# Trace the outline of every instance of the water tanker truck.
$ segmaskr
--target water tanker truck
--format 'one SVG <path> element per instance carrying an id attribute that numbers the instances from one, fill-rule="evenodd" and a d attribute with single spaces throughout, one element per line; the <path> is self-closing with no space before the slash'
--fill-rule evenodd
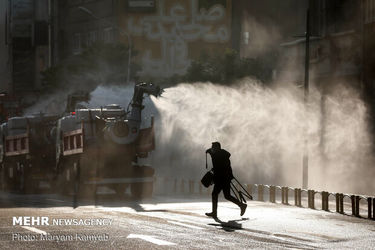
<path id="1" fill-rule="evenodd" d="M 3 123 L 0 127 L 0 155 L 1 177 L 1 189 L 23 193 L 33 193 L 43 188 L 50 188 L 52 178 L 54 175 L 55 151 L 55 140 L 54 129 L 59 116 L 53 115 L 36 114 L 36 115 L 9 118 L 7 122 Z"/>
<path id="2" fill-rule="evenodd" d="M 144 94 L 159 96 L 161 92 L 160 88 L 152 84 L 146 83 L 135 84 L 133 97 L 127 110 L 115 104 L 94 108 L 80 108 L 61 118 L 57 121 L 56 134 L 56 168 L 58 186 L 66 194 L 78 193 L 85 196 L 95 194 L 98 187 L 103 186 L 110 188 L 120 195 L 129 188 L 132 195 L 138 197 L 144 197 L 151 196 L 153 189 L 154 169 L 149 166 L 138 164 L 138 159 L 148 157 L 149 152 L 155 149 L 154 124 L 152 117 L 150 126 L 146 128 L 141 128 L 141 123 Z"/>

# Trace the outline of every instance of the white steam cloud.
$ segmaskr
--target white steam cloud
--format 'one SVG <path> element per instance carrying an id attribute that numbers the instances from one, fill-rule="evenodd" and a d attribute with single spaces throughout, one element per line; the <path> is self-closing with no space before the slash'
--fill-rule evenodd
<path id="1" fill-rule="evenodd" d="M 365 105 L 354 91 L 343 87 L 337 89 L 334 96 L 323 96 L 316 90 L 311 90 L 307 115 L 304 111 L 303 90 L 293 86 L 281 86 L 272 89 L 263 87 L 253 80 L 247 79 L 233 87 L 227 87 L 206 83 L 182 84 L 165 90 L 162 98 L 157 99 L 153 98 L 156 107 L 160 113 L 159 127 L 156 131 L 157 135 L 157 149 L 154 155 L 155 165 L 160 165 L 158 170 L 170 175 L 179 175 L 188 178 L 200 178 L 205 171 L 205 149 L 209 148 L 212 141 L 220 141 L 223 147 L 232 153 L 231 160 L 235 176 L 245 183 L 261 183 L 300 187 L 302 180 L 302 163 L 305 121 L 308 121 L 309 163 L 309 187 L 322 190 L 367 193 L 375 172 L 372 167 L 371 144 L 366 119 L 367 111 Z"/>
<path id="2" fill-rule="evenodd" d="M 305 121 L 308 125 L 309 159 L 309 188 L 324 190 L 366 194 L 375 187 L 373 180 L 375 173 L 371 138 L 367 126 L 367 109 L 359 95 L 352 89 L 342 86 L 335 89 L 334 94 L 323 96 L 315 89 L 310 90 L 308 110 L 306 116 L 304 111 L 303 90 L 293 85 L 277 85 L 272 88 L 265 87 L 250 79 L 246 79 L 232 87 L 229 87 L 207 83 L 182 84 L 166 89 L 160 98 L 144 98 L 143 127 L 149 127 L 151 114 L 155 116 L 156 149 L 146 163 L 152 164 L 156 171 L 156 175 L 179 178 L 199 180 L 205 172 L 205 150 L 211 146 L 211 142 L 218 141 L 232 154 L 231 161 L 235 176 L 243 183 L 260 183 L 300 187 L 302 183 L 302 163 Z M 99 86 L 91 94 L 91 102 L 81 104 L 93 108 L 115 103 L 126 108 L 133 94 L 133 87 L 107 86 Z M 63 110 L 66 105 L 58 98 L 50 98 L 29 109 L 34 112 Z M 209 157 L 209 167 L 211 162 Z"/>

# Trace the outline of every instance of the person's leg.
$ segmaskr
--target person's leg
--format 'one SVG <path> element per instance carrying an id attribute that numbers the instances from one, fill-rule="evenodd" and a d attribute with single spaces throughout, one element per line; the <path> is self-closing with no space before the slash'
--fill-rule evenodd
<path id="1" fill-rule="evenodd" d="M 206 213 L 207 217 L 208 216 L 216 217 L 217 215 L 218 196 L 221 190 L 222 189 L 220 185 L 216 184 L 215 183 L 212 193 L 212 212 L 210 213 Z"/>
<path id="2" fill-rule="evenodd" d="M 215 183 L 212 193 L 212 209 L 213 213 L 217 214 L 218 197 L 219 193 L 220 193 L 221 189 L 220 185 L 216 184 Z"/>
<path id="3" fill-rule="evenodd" d="M 223 191 L 225 199 L 226 199 L 234 203 L 240 207 L 242 204 L 241 202 L 230 194 L 230 182 L 225 182 L 225 184 L 223 186 Z"/>
<path id="4" fill-rule="evenodd" d="M 241 216 L 245 213 L 247 206 L 247 204 L 241 202 L 230 194 L 230 181 L 228 181 L 223 184 L 223 191 L 225 199 L 226 199 L 234 203 L 239 206 L 241 210 L 240 214 Z"/>

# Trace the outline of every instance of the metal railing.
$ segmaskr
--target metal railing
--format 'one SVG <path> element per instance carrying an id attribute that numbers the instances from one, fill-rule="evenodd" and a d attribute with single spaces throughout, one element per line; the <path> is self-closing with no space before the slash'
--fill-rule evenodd
<path id="1" fill-rule="evenodd" d="M 365 218 L 375 220 L 375 197 L 361 195 L 338 193 L 333 193 L 325 191 L 319 191 L 296 188 L 269 185 L 257 184 L 247 184 L 247 189 L 250 194 L 253 194 L 252 190 L 256 189 L 257 197 L 257 201 L 264 201 L 264 193 L 267 189 L 269 193 L 269 202 L 276 203 L 277 194 L 277 190 L 281 190 L 281 204 L 289 205 L 289 191 L 293 191 L 294 201 L 294 205 L 299 207 L 303 207 L 302 202 L 303 194 L 307 195 L 307 208 L 316 209 L 315 202 L 317 201 L 316 194 L 321 194 L 321 210 L 325 211 L 330 212 L 330 197 L 334 198 L 335 206 L 335 212 L 342 214 L 349 215 L 349 214 L 345 212 L 344 205 L 344 199 L 346 198 L 350 199 L 351 209 L 351 215 L 356 217 Z M 360 212 L 361 208 L 361 201 L 364 201 L 367 205 L 367 216 L 361 216 Z"/>
<path id="2" fill-rule="evenodd" d="M 346 215 L 350 215 L 361 218 L 365 218 L 375 220 L 375 197 L 373 197 L 362 195 L 339 193 L 335 193 L 324 191 L 318 191 L 309 189 L 293 188 L 285 186 L 268 185 L 260 184 L 246 184 L 245 186 L 248 193 L 252 195 L 255 200 L 264 202 L 279 203 L 286 205 L 292 205 L 303 208 L 317 209 L 316 203 L 321 203 L 321 210 L 329 212 L 335 212 Z M 210 194 L 212 190 L 212 185 L 208 188 L 203 188 L 202 184 L 198 181 L 190 179 L 189 180 L 165 177 L 163 178 L 155 178 L 155 182 L 158 182 L 164 189 L 163 193 L 171 193 L 196 194 L 205 195 Z M 366 210 L 368 211 L 364 217 L 362 212 Z M 320 193 L 320 200 L 315 196 Z M 366 209 L 363 207 L 366 202 Z M 330 207 L 334 207 L 333 211 Z"/>

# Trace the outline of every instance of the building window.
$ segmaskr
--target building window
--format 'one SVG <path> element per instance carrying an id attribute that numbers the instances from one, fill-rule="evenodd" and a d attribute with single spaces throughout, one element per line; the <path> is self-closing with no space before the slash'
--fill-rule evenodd
<path id="1" fill-rule="evenodd" d="M 248 45 L 249 44 L 249 40 L 250 36 L 248 31 L 244 32 L 243 33 L 243 44 Z"/>
<path id="2" fill-rule="evenodd" d="M 90 31 L 88 35 L 88 43 L 87 41 L 88 46 L 90 46 L 95 43 L 98 39 L 98 31 Z"/>
<path id="3" fill-rule="evenodd" d="M 365 11 L 365 23 L 370 23 L 375 21 L 375 0 L 365 0 L 365 7 L 364 5 Z"/>
<path id="4" fill-rule="evenodd" d="M 82 45 L 82 48 L 87 48 L 89 45 L 89 41 L 88 36 L 89 38 L 89 33 L 83 33 L 81 37 L 82 43 L 81 41 Z"/>
<path id="5" fill-rule="evenodd" d="M 114 42 L 114 29 L 111 27 L 107 28 L 105 28 L 103 32 L 103 41 L 109 43 Z"/>

